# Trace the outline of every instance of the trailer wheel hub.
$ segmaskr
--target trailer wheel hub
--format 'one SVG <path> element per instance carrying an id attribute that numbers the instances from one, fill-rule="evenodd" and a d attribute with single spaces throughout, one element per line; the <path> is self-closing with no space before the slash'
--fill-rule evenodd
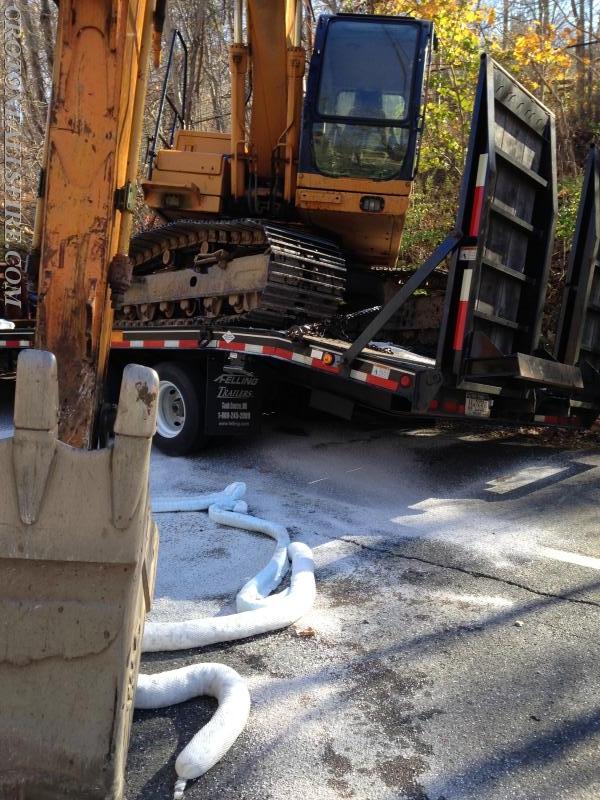
<path id="1" fill-rule="evenodd" d="M 169 381 L 161 380 L 159 388 L 157 424 L 157 428 L 159 435 L 165 438 L 173 438 L 180 434 L 184 426 L 186 414 L 185 402 L 179 389 L 176 385 Z"/>

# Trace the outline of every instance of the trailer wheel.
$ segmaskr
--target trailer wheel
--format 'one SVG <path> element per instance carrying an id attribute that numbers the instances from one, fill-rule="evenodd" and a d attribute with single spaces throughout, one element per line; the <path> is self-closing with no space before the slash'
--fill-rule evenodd
<path id="1" fill-rule="evenodd" d="M 157 431 L 154 438 L 155 445 L 164 453 L 174 456 L 181 456 L 189 454 L 201 448 L 206 443 L 206 438 L 203 434 L 204 400 L 200 381 L 192 378 L 183 366 L 163 361 L 155 367 L 160 379 L 157 410 Z"/>

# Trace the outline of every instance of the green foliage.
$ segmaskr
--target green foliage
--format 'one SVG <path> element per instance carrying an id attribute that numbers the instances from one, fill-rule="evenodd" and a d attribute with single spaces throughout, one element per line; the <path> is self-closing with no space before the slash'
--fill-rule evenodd
<path id="1" fill-rule="evenodd" d="M 420 163 L 421 176 L 427 177 L 442 173 L 455 180 L 461 175 L 468 138 L 471 112 L 479 62 L 480 44 L 479 27 L 491 12 L 479 8 L 473 0 L 411 0 L 401 3 L 397 0 L 381 0 L 375 4 L 375 13 L 402 14 L 433 21 L 437 40 L 437 49 L 432 55 L 426 118 L 426 132 L 423 139 Z"/>
<path id="2" fill-rule="evenodd" d="M 567 177 L 563 178 L 559 185 L 558 198 L 559 203 L 558 210 L 556 232 L 556 237 L 557 245 L 568 248 L 575 230 L 577 212 L 582 184 L 582 174 L 575 177 Z"/>
<path id="3" fill-rule="evenodd" d="M 432 178 L 426 179 L 420 177 L 415 183 L 409 211 L 407 216 L 399 259 L 399 266 L 416 266 L 426 258 L 432 251 L 453 229 L 456 212 L 458 185 L 448 180 L 437 186 Z"/>

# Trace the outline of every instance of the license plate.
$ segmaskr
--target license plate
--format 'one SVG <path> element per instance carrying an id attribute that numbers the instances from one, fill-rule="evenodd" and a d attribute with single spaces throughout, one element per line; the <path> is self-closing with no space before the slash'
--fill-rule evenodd
<path id="1" fill-rule="evenodd" d="M 470 393 L 467 393 L 465 403 L 465 415 L 485 418 L 490 417 L 491 405 L 490 400 L 486 395 Z"/>

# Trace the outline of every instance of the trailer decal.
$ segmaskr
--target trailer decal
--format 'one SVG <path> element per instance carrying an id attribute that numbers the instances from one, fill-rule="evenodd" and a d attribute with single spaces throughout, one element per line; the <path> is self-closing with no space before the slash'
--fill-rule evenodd
<path id="1" fill-rule="evenodd" d="M 367 382 L 369 374 L 365 372 L 356 370 L 350 370 L 350 377 L 356 380 L 358 380 L 363 382 Z"/>

